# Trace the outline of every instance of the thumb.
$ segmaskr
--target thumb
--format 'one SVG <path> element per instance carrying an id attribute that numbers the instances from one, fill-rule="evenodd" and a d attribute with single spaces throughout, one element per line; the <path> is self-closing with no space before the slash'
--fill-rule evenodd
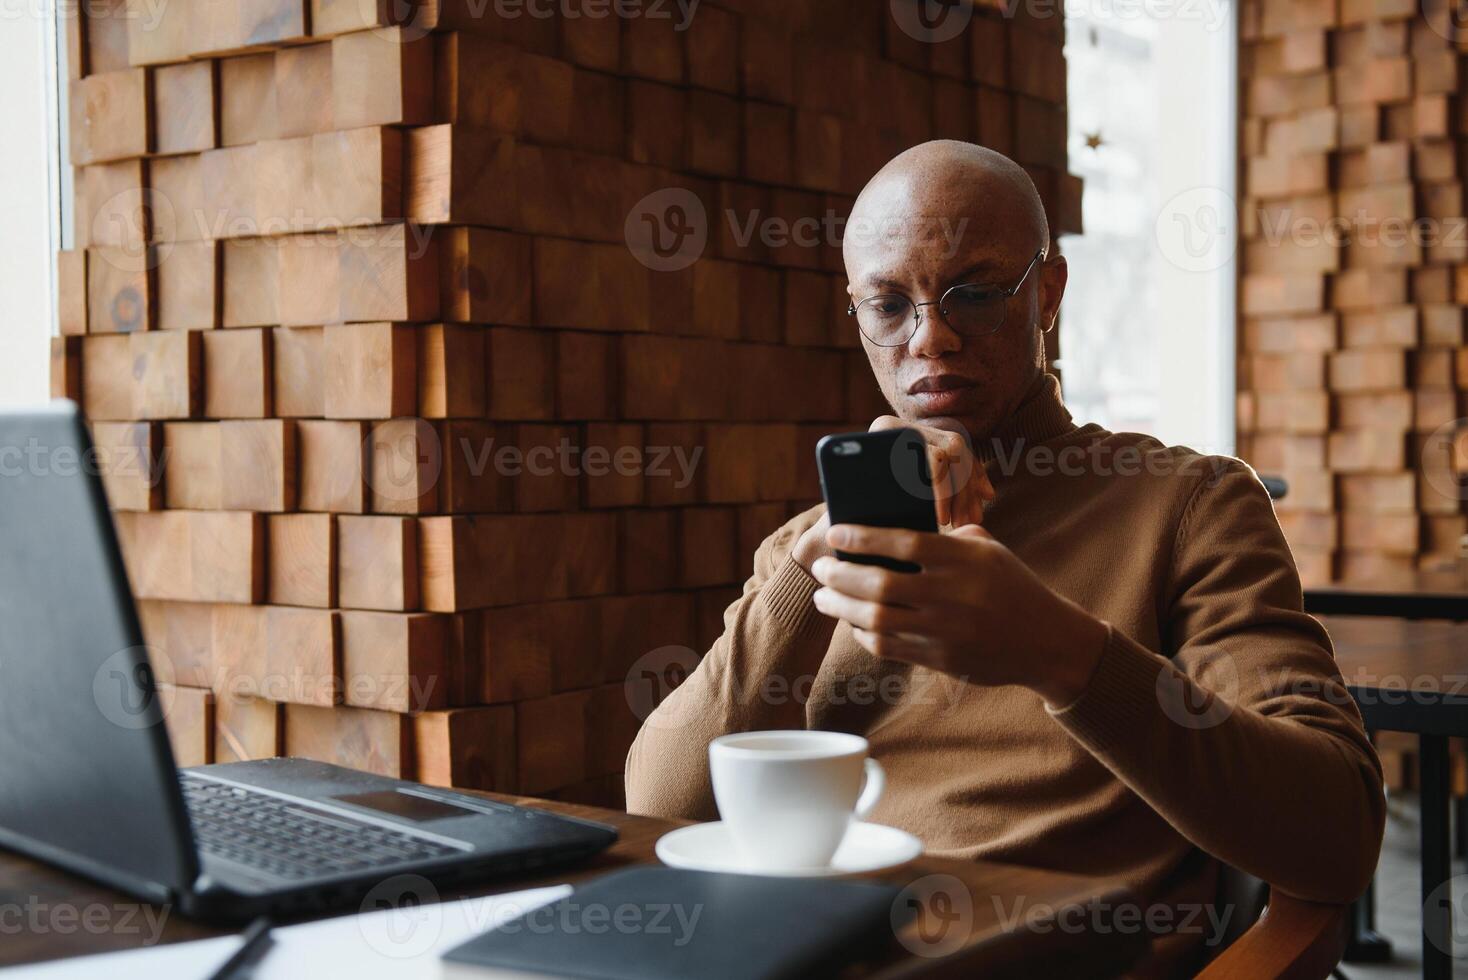
<path id="1" fill-rule="evenodd" d="M 953 530 L 952 535 L 956 537 L 989 540 L 994 540 L 993 535 L 986 529 L 980 525 L 976 524 L 966 524 Z"/>

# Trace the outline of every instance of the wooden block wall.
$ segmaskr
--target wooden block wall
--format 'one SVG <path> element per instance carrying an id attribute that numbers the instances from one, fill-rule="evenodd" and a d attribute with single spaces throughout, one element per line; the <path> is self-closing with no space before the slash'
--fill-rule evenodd
<path id="1" fill-rule="evenodd" d="M 1394 577 L 1455 562 L 1467 524 L 1453 460 L 1468 379 L 1462 303 L 1468 299 L 1468 237 L 1460 160 L 1468 125 L 1462 104 L 1462 55 L 1444 18 L 1397 0 L 1249 0 L 1242 6 L 1241 95 L 1241 268 L 1238 413 L 1240 453 L 1262 472 L 1285 476 L 1291 492 L 1277 507 L 1306 581 Z"/>
<path id="2" fill-rule="evenodd" d="M 803 245 L 738 231 L 753 221 L 843 218 L 864 181 L 897 151 L 935 136 L 981 141 L 1020 159 L 1042 189 L 1057 232 L 1079 229 L 1079 182 L 1066 174 L 1062 21 L 977 8 L 962 35 L 936 45 L 903 34 L 887 0 L 705 0 L 685 31 L 670 18 L 497 16 L 494 4 L 366 5 L 263 0 L 246 4 L 171 4 L 158 24 L 102 15 L 70 23 L 72 158 L 76 171 L 76 248 L 58 255 L 62 315 L 52 363 L 54 391 L 80 400 L 107 455 L 106 478 L 148 635 L 180 693 L 174 733 L 188 762 L 293 753 L 440 783 L 618 802 L 622 762 L 638 723 L 622 687 L 634 662 L 659 647 L 708 648 L 763 536 L 819 497 L 811 458 L 815 440 L 884 412 L 846 310 L 838 241 Z M 657 191 L 691 193 L 708 217 L 707 245 L 685 268 L 654 270 L 626 238 L 633 206 Z M 388 9 L 417 11 L 407 26 L 371 20 Z M 517 475 L 495 462 L 508 449 L 525 465 Z"/>

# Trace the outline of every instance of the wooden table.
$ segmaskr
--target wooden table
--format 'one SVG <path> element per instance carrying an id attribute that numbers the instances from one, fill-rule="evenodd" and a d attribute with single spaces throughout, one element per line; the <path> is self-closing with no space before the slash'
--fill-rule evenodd
<path id="1" fill-rule="evenodd" d="M 907 868 L 878 877 L 936 898 L 931 907 L 919 905 L 919 918 L 891 942 L 881 958 L 847 970 L 842 977 L 876 978 L 1064 975 L 1068 977 L 1106 977 L 1118 975 L 1146 952 L 1147 940 L 1139 931 L 1111 923 L 1109 911 L 1137 901 L 1121 882 L 1008 865 L 924 857 Z M 570 870 L 495 880 L 472 890 L 445 889 L 445 898 L 490 894 L 563 882 L 579 882 L 625 866 L 656 862 L 653 846 L 661 835 L 684 823 L 640 817 L 599 808 L 485 793 L 479 795 L 596 820 L 617 826 L 621 836 L 617 844 L 589 863 Z M 55 907 L 118 909 L 142 906 L 128 896 L 7 851 L 0 851 L 0 906 L 31 903 Z M 145 944 L 148 930 L 74 931 L 67 935 L 7 931 L 0 945 L 0 966 L 126 949 Z M 206 938 L 232 931 L 212 928 L 169 915 L 157 940 L 164 943 Z M 1053 920 L 1025 918 L 1044 909 L 1056 910 L 1066 928 L 1056 928 Z"/>
<path id="2" fill-rule="evenodd" d="M 1468 735 L 1468 623 L 1428 622 L 1365 616 L 1321 616 L 1333 640 L 1338 667 L 1359 706 L 1367 729 L 1415 733 L 1419 738 L 1421 777 L 1421 894 L 1423 902 L 1423 975 L 1433 980 L 1452 976 L 1452 958 L 1448 939 L 1452 934 L 1451 906 L 1445 883 L 1451 878 L 1449 735 Z"/>
<path id="3" fill-rule="evenodd" d="M 1363 581 L 1305 587 L 1304 594 L 1306 612 L 1318 615 L 1376 616 L 1416 619 L 1468 620 L 1468 573 L 1456 571 L 1419 571 L 1408 574 Z"/>

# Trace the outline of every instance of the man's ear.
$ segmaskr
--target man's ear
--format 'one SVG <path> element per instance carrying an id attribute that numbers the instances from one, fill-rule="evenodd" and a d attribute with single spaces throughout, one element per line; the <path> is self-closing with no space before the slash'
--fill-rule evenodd
<path id="1" fill-rule="evenodd" d="M 1068 279 L 1068 266 L 1065 257 L 1061 255 L 1056 255 L 1047 261 L 1040 271 L 1040 311 L 1039 326 L 1042 332 L 1048 332 L 1054 326 Z"/>

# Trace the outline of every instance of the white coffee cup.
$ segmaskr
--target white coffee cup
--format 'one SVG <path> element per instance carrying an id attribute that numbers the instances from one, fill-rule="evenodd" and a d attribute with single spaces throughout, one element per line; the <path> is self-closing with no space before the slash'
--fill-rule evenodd
<path id="1" fill-rule="evenodd" d="M 884 790 L 885 774 L 879 763 L 868 757 L 868 741 L 860 736 L 836 732 L 791 730 L 738 733 L 715 738 L 709 748 L 712 783 L 718 809 L 745 866 L 754 871 L 828 867 L 854 816 L 861 820 L 872 810 Z"/>

